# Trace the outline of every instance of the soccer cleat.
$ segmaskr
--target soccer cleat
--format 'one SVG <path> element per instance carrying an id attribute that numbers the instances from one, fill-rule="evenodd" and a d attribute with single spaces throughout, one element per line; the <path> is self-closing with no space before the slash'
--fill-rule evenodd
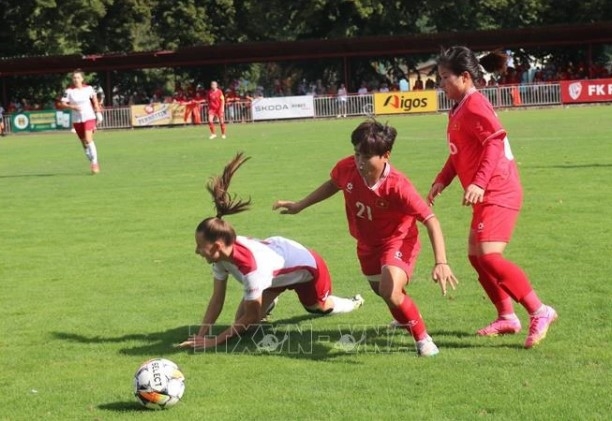
<path id="1" fill-rule="evenodd" d="M 101 171 L 100 170 L 99 164 L 95 163 L 92 163 L 90 167 L 91 169 L 91 173 L 93 174 L 97 174 Z"/>
<path id="2" fill-rule="evenodd" d="M 361 295 L 359 294 L 358 294 L 351 298 L 354 304 L 354 309 L 358 309 L 359 308 L 363 305 L 365 301 Z"/>
<path id="3" fill-rule="evenodd" d="M 545 338 L 550 325 L 558 319 L 558 315 L 554 309 L 546 305 L 542 315 L 535 315 L 530 317 L 529 331 L 524 347 L 529 349 L 536 345 Z"/>
<path id="4" fill-rule="evenodd" d="M 224 139 L 226 139 L 226 135 L 224 134 L 222 134 L 221 138 Z"/>
<path id="5" fill-rule="evenodd" d="M 270 304 L 267 309 L 266 312 L 266 317 L 269 316 L 274 309 L 278 303 L 279 298 L 277 296 Z"/>
<path id="6" fill-rule="evenodd" d="M 515 334 L 521 331 L 521 324 L 518 318 L 514 317 L 509 319 L 498 318 L 490 324 L 475 333 L 479 336 L 495 336 L 509 334 Z"/>
<path id="7" fill-rule="evenodd" d="M 419 356 L 426 357 L 433 357 L 439 353 L 439 350 L 429 335 L 424 339 L 420 340 L 416 342 L 417 351 Z"/>
<path id="8" fill-rule="evenodd" d="M 209 140 L 210 138 L 211 140 L 216 138 L 217 136 L 216 134 L 212 134 L 209 136 Z"/>

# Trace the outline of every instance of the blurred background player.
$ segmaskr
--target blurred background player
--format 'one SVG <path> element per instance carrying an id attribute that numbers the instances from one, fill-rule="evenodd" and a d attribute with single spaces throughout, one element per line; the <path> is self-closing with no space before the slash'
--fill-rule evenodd
<path id="1" fill-rule="evenodd" d="M 248 209 L 250 201 L 243 201 L 231 197 L 228 191 L 229 184 L 234 173 L 247 159 L 240 152 L 225 168 L 222 176 L 213 178 L 209 181 L 208 190 L 213 197 L 217 212 L 217 216 L 204 219 L 195 230 L 196 252 L 212 265 L 214 281 L 213 293 L 210 298 L 198 334 L 179 344 L 185 348 L 205 348 L 214 347 L 247 331 L 249 327 L 258 324 L 266 315 L 280 293 L 288 289 L 294 290 L 305 309 L 310 313 L 326 315 L 351 312 L 363 305 L 363 298 L 359 295 L 349 299 L 331 295 L 331 277 L 325 262 L 317 253 L 292 240 L 277 236 L 259 240 L 237 235 L 231 225 L 222 219 L 226 215 L 238 213 Z M 237 310 L 233 324 L 216 336 L 210 336 L 212 328 L 223 308 L 229 274 L 243 284 L 244 294 Z"/>
<path id="2" fill-rule="evenodd" d="M 5 134 L 4 114 L 5 110 L 2 105 L 1 103 L 0 106 L 0 136 L 5 136 L 6 132 Z"/>
<path id="3" fill-rule="evenodd" d="M 208 93 L 207 97 L 208 107 L 208 123 L 211 134 L 208 139 L 214 139 L 217 137 L 214 124 L 214 118 L 217 117 L 221 130 L 221 136 L 224 140 L 226 137 L 226 126 L 224 118 L 225 98 L 222 90 L 218 88 L 218 85 L 216 81 L 211 81 L 211 88 Z"/>
<path id="4" fill-rule="evenodd" d="M 384 300 L 395 320 L 409 331 L 415 340 L 418 354 L 422 356 L 434 356 L 440 351 L 427 332 L 424 322 L 416 305 L 404 290 L 411 278 L 420 248 L 418 237 L 417 220 L 426 226 L 433 249 L 435 260 L 432 272 L 432 279 L 440 284 L 444 296 L 448 282 L 454 289 L 457 281 L 447 261 L 443 235 L 437 218 L 407 178 L 391 166 L 389 161 L 391 152 L 397 133 L 395 129 L 375 121 L 367 121 L 360 124 L 352 133 L 351 138 L 355 154 L 339 161 L 331 171 L 331 178 L 299 202 L 277 201 L 272 209 L 282 209 L 282 214 L 295 214 L 312 205 L 328 198 L 342 189 L 344 196 L 346 214 L 351 235 L 357 240 L 357 254 L 363 274 L 368 280 L 373 291 Z"/>
<path id="5" fill-rule="evenodd" d="M 436 178 L 427 197 L 431 205 L 457 175 L 464 190 L 463 205 L 472 207 L 472 219 L 468 242 L 468 258 L 479 277 L 479 281 L 497 310 L 497 319 L 487 326 L 477 331 L 477 335 L 486 336 L 518 333 L 521 329 L 520 321 L 514 312 L 512 299 L 522 305 L 530 315 L 530 325 L 524 348 L 530 348 L 537 344 L 545 337 L 549 327 L 558 317 L 555 310 L 541 302 L 522 269 L 504 257 L 503 253 L 510 239 L 518 217 L 522 202 L 522 189 L 517 168 L 506 133 L 488 99 L 477 90 L 475 85 L 482 77 L 481 65 L 489 72 L 504 70 L 508 57 L 499 53 L 491 53 L 478 60 L 474 52 L 463 46 L 456 46 L 443 51 L 438 60 L 438 69 L 441 80 L 440 86 L 448 98 L 456 103 L 449 113 L 447 132 L 450 154 L 444 166 Z"/>
<path id="6" fill-rule="evenodd" d="M 103 120 L 100 104 L 98 101 L 96 93 L 92 87 L 84 83 L 84 75 L 82 70 L 78 69 L 72 72 L 72 85 L 66 89 L 63 96 L 58 104 L 58 109 L 71 109 L 73 127 L 83 147 L 85 154 L 90 162 L 90 167 L 92 174 L 97 174 L 100 170 L 98 159 L 97 149 L 93 139 L 93 134 L 96 128 L 96 121 L 99 125 Z"/>

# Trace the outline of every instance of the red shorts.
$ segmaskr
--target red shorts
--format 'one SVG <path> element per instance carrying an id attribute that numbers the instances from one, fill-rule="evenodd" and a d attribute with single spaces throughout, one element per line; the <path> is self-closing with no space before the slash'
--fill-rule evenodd
<path id="1" fill-rule="evenodd" d="M 357 250 L 357 254 L 361 267 L 362 273 L 372 281 L 376 279 L 370 279 L 382 274 L 382 266 L 395 266 L 403 269 L 409 280 L 412 276 L 418 255 L 420 251 L 421 247 L 417 237 L 396 240 L 377 248 L 367 247 L 362 245 L 358 245 Z"/>
<path id="2" fill-rule="evenodd" d="M 215 116 L 219 118 L 223 118 L 224 116 L 224 110 L 222 109 L 217 110 L 211 109 L 210 108 L 208 112 L 209 118 Z"/>
<path id="3" fill-rule="evenodd" d="M 95 131 L 96 127 L 96 120 L 94 119 L 92 120 L 88 120 L 84 122 L 77 123 L 73 123 L 73 126 L 80 140 L 85 138 L 85 132 L 88 131 Z"/>
<path id="4" fill-rule="evenodd" d="M 475 234 L 474 238 L 479 242 L 509 242 L 510 240 L 519 215 L 519 210 L 512 209 L 490 204 L 486 205 L 473 206 L 473 215 L 471 225 L 471 229 Z"/>
<path id="5" fill-rule="evenodd" d="M 316 270 L 311 271 L 313 279 L 311 281 L 282 287 L 270 288 L 266 290 L 273 291 L 282 292 L 288 289 L 295 291 L 302 305 L 309 308 L 318 304 L 323 305 L 331 293 L 331 276 L 326 263 L 316 252 L 310 250 L 315 260 L 317 266 Z"/>

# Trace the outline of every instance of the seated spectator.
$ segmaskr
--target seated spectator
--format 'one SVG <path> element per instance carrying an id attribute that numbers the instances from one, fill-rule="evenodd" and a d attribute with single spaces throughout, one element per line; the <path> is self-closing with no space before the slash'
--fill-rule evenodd
<path id="1" fill-rule="evenodd" d="M 357 92 L 359 96 L 360 95 L 364 95 L 368 94 L 369 91 L 368 90 L 367 85 L 365 81 L 363 81 L 362 80 L 361 85 Z"/>

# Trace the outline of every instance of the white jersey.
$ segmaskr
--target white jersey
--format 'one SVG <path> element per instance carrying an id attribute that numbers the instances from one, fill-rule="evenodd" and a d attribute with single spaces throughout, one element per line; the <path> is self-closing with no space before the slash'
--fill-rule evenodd
<path id="1" fill-rule="evenodd" d="M 218 280 L 228 280 L 229 273 L 243 285 L 244 293 L 243 300 L 253 300 L 260 297 L 266 288 L 283 287 L 308 282 L 314 279 L 313 275 L 317 270 L 315 258 L 309 250 L 297 242 L 278 236 L 262 240 L 252 239 L 238 235 L 233 247 L 232 262 L 224 261 L 217 262 L 212 265 L 214 278 Z"/>
<path id="2" fill-rule="evenodd" d="M 96 95 L 92 87 L 88 85 L 85 85 L 80 88 L 70 87 L 66 89 L 61 101 L 63 104 L 78 105 L 80 111 L 72 110 L 72 123 L 79 123 L 91 120 L 95 120 L 96 116 L 92 104 L 91 100 Z"/>

